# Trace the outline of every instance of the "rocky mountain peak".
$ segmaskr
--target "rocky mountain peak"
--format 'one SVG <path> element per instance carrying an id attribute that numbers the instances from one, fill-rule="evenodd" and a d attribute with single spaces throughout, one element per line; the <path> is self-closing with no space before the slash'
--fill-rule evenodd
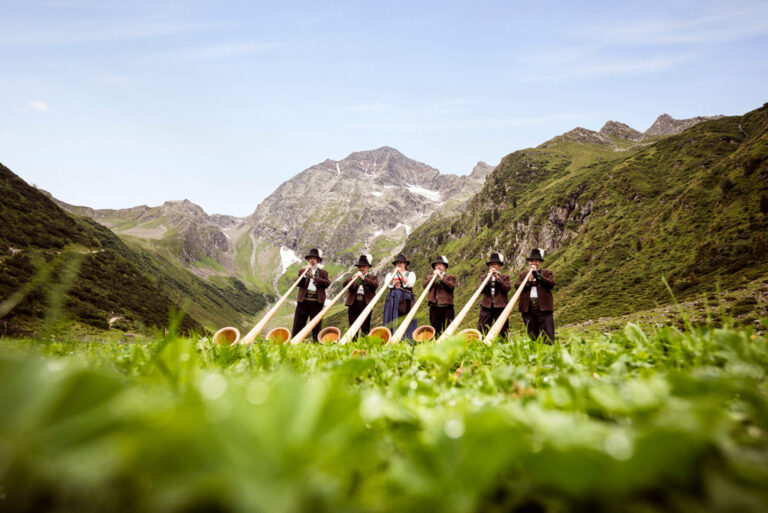
<path id="1" fill-rule="evenodd" d="M 373 150 L 354 152 L 340 161 L 332 161 L 326 165 L 327 161 L 306 171 L 312 172 L 317 168 L 332 172 L 329 179 L 360 179 L 377 182 L 383 186 L 404 186 L 408 184 L 422 185 L 432 180 L 440 174 L 438 170 L 420 162 L 410 159 L 394 148 L 386 146 Z"/>
<path id="2" fill-rule="evenodd" d="M 153 217 L 166 216 L 170 217 L 172 223 L 177 224 L 183 221 L 192 221 L 196 223 L 210 223 L 210 218 L 200 206 L 186 199 L 182 200 L 173 200 L 164 202 L 162 206 L 156 210 L 151 208 L 147 214 Z"/>
<path id="3" fill-rule="evenodd" d="M 610 136 L 625 140 L 634 141 L 641 139 L 642 135 L 640 132 L 623 123 L 611 120 L 606 122 L 599 132 L 601 135 Z"/>
<path id="4" fill-rule="evenodd" d="M 384 146 L 373 150 L 368 150 L 351 153 L 346 159 L 360 159 L 365 160 L 387 158 L 401 158 L 408 159 L 401 152 L 394 148 L 388 146 Z"/>
<path id="5" fill-rule="evenodd" d="M 539 148 L 545 148 L 561 141 L 567 141 L 586 144 L 613 145 L 613 142 L 606 136 L 600 133 L 581 127 L 577 127 L 540 145 Z"/>
<path id="6" fill-rule="evenodd" d="M 372 251 L 375 238 L 381 236 L 389 238 L 389 245 L 404 240 L 406 234 L 422 223 L 450 199 L 459 196 L 463 197 L 479 189 L 490 170 L 487 164 L 477 165 L 474 177 L 440 173 L 437 169 L 407 157 L 394 148 L 386 146 L 372 150 L 355 152 L 340 161 L 326 160 L 301 172 L 283 184 L 260 204 L 248 221 L 256 235 L 273 243 L 297 251 L 312 246 L 322 246 L 329 255 L 343 255 L 350 258 L 359 254 L 359 247 Z M 355 252 L 347 251 L 355 247 Z"/>
<path id="7" fill-rule="evenodd" d="M 706 121 L 719 119 L 725 116 L 720 115 L 712 116 L 701 116 L 685 119 L 676 119 L 666 113 L 658 117 L 652 125 L 644 132 L 643 136 L 663 136 L 676 134 L 699 123 Z"/>
<path id="8" fill-rule="evenodd" d="M 488 175 L 493 171 L 494 167 L 489 165 L 482 161 L 478 161 L 469 176 L 472 180 L 484 182 Z"/>
<path id="9" fill-rule="evenodd" d="M 607 121 L 598 132 L 581 127 L 577 127 L 545 142 L 538 146 L 539 149 L 550 147 L 560 142 L 566 141 L 584 144 L 595 144 L 608 146 L 619 147 L 614 139 L 621 139 L 640 144 L 647 144 L 646 140 L 653 137 L 673 135 L 704 121 L 720 119 L 723 115 L 711 116 L 699 116 L 687 119 L 675 119 L 666 113 L 659 116 L 649 129 L 642 133 L 621 122 L 613 121 Z"/>

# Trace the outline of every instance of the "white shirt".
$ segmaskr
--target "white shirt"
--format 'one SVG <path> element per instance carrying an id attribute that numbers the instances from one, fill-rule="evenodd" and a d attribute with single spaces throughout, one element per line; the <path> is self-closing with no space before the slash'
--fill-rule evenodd
<path id="1" fill-rule="evenodd" d="M 530 298 L 538 298 L 538 292 L 537 290 L 538 284 L 534 277 L 534 281 L 531 288 Z"/>
<path id="2" fill-rule="evenodd" d="M 405 271 L 404 276 L 406 280 L 404 284 L 401 284 L 401 287 L 406 288 L 411 288 L 415 285 L 416 281 L 416 276 L 414 272 L 409 271 Z M 389 288 L 394 288 L 392 281 L 395 276 L 395 272 L 391 272 L 386 275 L 385 280 Z"/>
<path id="3" fill-rule="evenodd" d="M 357 290 L 357 294 L 360 295 L 364 295 L 364 289 L 363 285 L 360 285 Z M 369 274 L 365 274 L 363 277 L 363 280 L 367 275 Z"/>
<path id="4" fill-rule="evenodd" d="M 307 290 L 310 291 L 316 291 L 317 289 L 316 285 L 313 278 L 314 274 L 313 275 L 313 270 L 310 270 L 307 274 L 310 280 L 309 285 L 308 283 Z"/>

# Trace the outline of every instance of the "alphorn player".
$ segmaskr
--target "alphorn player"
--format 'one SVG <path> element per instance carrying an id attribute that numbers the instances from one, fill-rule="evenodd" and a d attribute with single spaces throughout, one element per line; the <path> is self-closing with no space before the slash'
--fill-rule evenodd
<path id="1" fill-rule="evenodd" d="M 498 253 L 491 253 L 488 261 L 486 262 L 491 276 L 483 291 L 477 329 L 485 334 L 499 317 L 508 302 L 508 293 L 511 288 L 511 283 L 509 275 L 499 273 L 504 262 L 503 256 Z M 499 334 L 503 338 L 505 338 L 508 330 L 508 320 L 506 320 Z M 486 279 L 487 273 L 481 276 L 481 284 Z"/>
<path id="2" fill-rule="evenodd" d="M 304 271 L 308 269 L 307 276 L 299 283 L 297 302 L 292 331 L 293 338 L 302 330 L 309 320 L 319 313 L 322 309 L 326 299 L 326 289 L 330 284 L 329 276 L 327 271 L 318 267 L 322 260 L 322 251 L 313 247 L 305 257 L 309 265 L 300 269 L 297 276 L 301 276 Z M 312 330 L 313 340 L 317 342 L 322 322 L 321 320 Z"/>
<path id="3" fill-rule="evenodd" d="M 542 332 L 551 344 L 554 340 L 553 301 L 552 290 L 555 284 L 553 272 L 547 269 L 541 269 L 543 257 L 540 249 L 534 248 L 527 260 L 530 267 L 533 271 L 520 297 L 519 308 L 528 333 L 531 339 L 536 340 Z M 528 272 L 527 270 L 521 272 L 517 280 L 516 287 L 520 287 Z"/>
<path id="4" fill-rule="evenodd" d="M 406 270 L 409 263 L 405 255 L 401 253 L 395 259 L 393 263 L 394 269 L 385 276 L 385 283 L 390 289 L 387 295 L 384 308 L 384 325 L 394 330 L 395 325 L 400 316 L 406 316 L 415 302 L 415 298 L 413 292 L 413 287 L 416 282 L 416 275 L 411 271 Z M 417 326 L 415 318 L 411 321 L 404 335 L 404 339 L 412 339 L 412 335 Z"/>
<path id="5" fill-rule="evenodd" d="M 351 326 L 373 298 L 378 287 L 378 276 L 371 272 L 372 258 L 370 254 L 360 255 L 359 260 L 355 265 L 359 271 L 343 282 L 345 287 L 350 281 L 355 280 L 355 283 L 348 289 L 345 304 L 348 308 L 348 317 L 349 323 Z M 364 335 L 368 335 L 370 331 L 371 313 L 369 313 L 362 325 L 361 330 Z"/>
<path id="6" fill-rule="evenodd" d="M 441 255 L 434 260 L 431 265 L 434 270 L 436 277 L 432 287 L 429 292 L 428 300 L 429 308 L 429 320 L 430 324 L 435 330 L 435 338 L 438 338 L 455 317 L 454 306 L 454 290 L 456 286 L 456 277 L 452 275 L 447 275 L 448 262 L 446 257 Z M 432 276 L 427 276 L 422 286 L 426 288 Z"/>

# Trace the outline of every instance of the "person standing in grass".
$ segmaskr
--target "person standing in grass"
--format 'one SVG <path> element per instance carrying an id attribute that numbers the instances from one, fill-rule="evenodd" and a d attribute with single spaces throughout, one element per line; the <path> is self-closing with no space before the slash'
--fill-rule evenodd
<path id="1" fill-rule="evenodd" d="M 518 308 L 521 313 L 530 339 L 537 340 L 542 333 L 547 337 L 546 343 L 551 344 L 554 340 L 553 300 L 552 291 L 555 284 L 553 272 L 547 269 L 540 269 L 543 262 L 543 256 L 540 249 L 534 248 L 527 259 L 532 273 L 521 294 Z M 517 288 L 523 283 L 528 271 L 522 271 L 519 275 L 516 285 Z"/>
<path id="2" fill-rule="evenodd" d="M 504 309 L 508 302 L 507 294 L 511 288 L 511 281 L 509 275 L 500 273 L 501 266 L 505 263 L 502 255 L 498 253 L 491 253 L 490 257 L 487 263 L 491 277 L 483 290 L 481 305 L 477 329 L 485 334 L 498 318 Z M 499 334 L 502 338 L 506 338 L 508 327 L 508 320 L 506 320 Z M 486 279 L 487 273 L 481 276 L 481 283 Z"/>
<path id="3" fill-rule="evenodd" d="M 305 257 L 309 265 L 299 270 L 297 278 L 306 270 L 309 270 L 298 286 L 297 305 L 295 312 L 292 331 L 293 338 L 306 326 L 307 322 L 321 311 L 326 299 L 326 289 L 330 284 L 328 272 L 318 266 L 322 261 L 322 251 L 313 247 Z M 313 340 L 317 343 L 322 324 L 321 320 L 312 331 Z"/>
<path id="4" fill-rule="evenodd" d="M 384 308 L 384 325 L 388 327 L 394 331 L 397 320 L 408 313 L 415 302 L 415 298 L 413 292 L 413 287 L 416 282 L 416 274 L 406 269 L 409 263 L 404 254 L 399 254 L 393 263 L 394 269 L 385 276 L 385 283 L 390 289 L 387 295 Z M 404 339 L 412 339 L 412 335 L 417 326 L 415 318 L 413 318 L 404 335 Z"/>
<path id="5" fill-rule="evenodd" d="M 370 254 L 360 255 L 359 260 L 355 265 L 359 271 L 345 280 L 343 285 L 346 286 L 350 281 L 355 280 L 355 283 L 348 289 L 345 304 L 348 308 L 348 318 L 350 327 L 363 311 L 373 298 L 378 287 L 378 276 L 371 272 L 372 257 Z M 368 335 L 370 331 L 371 314 L 369 313 L 362 325 L 361 330 L 364 335 Z"/>
<path id="6" fill-rule="evenodd" d="M 430 324 L 435 330 L 435 338 L 438 338 L 455 317 L 454 306 L 454 290 L 456 286 L 456 277 L 452 275 L 447 275 L 448 262 L 446 257 L 441 255 L 434 260 L 431 265 L 434 270 L 436 277 L 428 296 L 429 312 L 429 320 Z M 422 287 L 426 288 L 432 276 L 426 276 Z"/>

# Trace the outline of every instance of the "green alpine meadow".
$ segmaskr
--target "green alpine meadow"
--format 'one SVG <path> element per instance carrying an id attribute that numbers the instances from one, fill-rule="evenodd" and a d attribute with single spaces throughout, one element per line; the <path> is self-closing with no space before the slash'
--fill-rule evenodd
<path id="1" fill-rule="evenodd" d="M 574 335 L 551 347 L 518 335 L 490 346 L 456 337 L 440 344 L 383 346 L 376 339 L 345 345 L 276 345 L 260 340 L 249 346 L 217 346 L 207 337 L 181 337 L 173 334 L 141 343 L 2 340 L 0 358 L 0 511 L 224 511 L 228 512 L 361 511 L 635 511 L 764 511 L 768 502 L 768 340 L 751 328 L 735 328 L 726 318 L 721 325 L 649 328 L 630 323 L 618 331 L 596 335 Z"/>

